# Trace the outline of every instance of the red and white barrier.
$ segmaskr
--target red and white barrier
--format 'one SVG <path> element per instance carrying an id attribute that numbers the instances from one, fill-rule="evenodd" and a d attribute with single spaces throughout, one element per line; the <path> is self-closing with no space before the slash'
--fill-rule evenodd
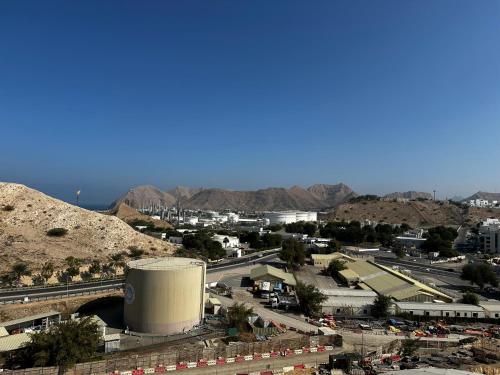
<path id="1" fill-rule="evenodd" d="M 149 368 L 138 368 L 128 371 L 121 371 L 115 370 L 108 375 L 139 375 L 160 374 L 173 371 L 196 368 L 201 368 L 209 366 L 220 366 L 228 364 L 239 363 L 247 361 L 276 358 L 280 355 L 287 356 L 292 356 L 310 353 L 324 352 L 334 350 L 333 346 L 316 346 L 314 347 L 305 347 L 301 349 L 286 349 L 281 353 L 273 351 L 266 353 L 255 353 L 252 355 L 238 355 L 234 357 L 225 358 L 221 357 L 209 360 L 205 359 L 200 359 L 196 362 L 182 362 L 171 365 L 167 365 L 159 364 L 155 367 Z M 295 368 L 304 368 L 304 364 L 300 364 L 290 367 L 290 366 L 282 369 L 270 371 L 257 372 L 246 375 L 275 375 L 290 371 L 289 367 L 293 370 Z M 400 360 L 399 356 L 393 354 L 380 357 L 382 362 L 385 359 L 390 358 L 393 362 Z"/>

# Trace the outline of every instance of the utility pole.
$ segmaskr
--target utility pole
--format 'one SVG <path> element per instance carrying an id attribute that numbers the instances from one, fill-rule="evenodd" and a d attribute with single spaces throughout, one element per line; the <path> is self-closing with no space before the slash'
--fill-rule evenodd
<path id="1" fill-rule="evenodd" d="M 436 190 L 433 190 L 433 199 L 435 202 L 436 198 Z"/>

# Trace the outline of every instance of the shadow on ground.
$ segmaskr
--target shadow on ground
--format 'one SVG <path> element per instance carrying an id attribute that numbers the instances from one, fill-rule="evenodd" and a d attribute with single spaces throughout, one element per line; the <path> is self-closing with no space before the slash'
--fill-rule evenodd
<path id="1" fill-rule="evenodd" d="M 123 297 L 117 296 L 110 296 L 108 297 L 103 297 L 89 302 L 81 306 L 81 307 L 76 311 L 82 315 L 98 315 L 110 328 L 123 329 L 123 307 L 124 301 Z"/>

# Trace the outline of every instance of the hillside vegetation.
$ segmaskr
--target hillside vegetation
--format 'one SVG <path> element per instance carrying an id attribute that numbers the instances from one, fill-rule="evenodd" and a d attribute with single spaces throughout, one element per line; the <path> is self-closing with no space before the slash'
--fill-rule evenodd
<path id="1" fill-rule="evenodd" d="M 349 203 L 345 203 L 339 206 L 329 215 L 329 219 L 334 220 L 368 220 L 393 224 L 398 224 L 405 223 L 412 227 L 430 227 L 440 225 L 460 225 L 464 220 L 464 209 L 456 205 L 431 201 L 411 201 L 407 202 L 372 200 L 365 200 Z"/>
<path id="2" fill-rule="evenodd" d="M 394 224 L 400 224 L 405 223 L 412 227 L 432 227 L 441 225 L 450 226 L 454 226 L 465 225 L 472 226 L 490 217 L 496 218 L 500 218 L 500 209 L 484 208 L 472 208 L 456 204 L 441 201 L 423 200 L 420 199 L 404 202 L 394 200 L 381 200 L 373 196 L 367 196 L 366 200 L 361 196 L 339 206 L 328 215 L 328 219 L 338 221 L 346 220 L 347 221 L 354 220 L 359 221 L 368 220 L 378 222 Z"/>

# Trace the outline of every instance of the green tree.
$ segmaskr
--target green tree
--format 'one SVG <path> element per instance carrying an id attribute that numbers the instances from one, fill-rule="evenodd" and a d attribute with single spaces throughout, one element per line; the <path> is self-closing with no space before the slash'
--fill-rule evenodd
<path id="1" fill-rule="evenodd" d="M 397 247 L 393 249 L 393 253 L 395 254 L 397 258 L 401 259 L 405 257 L 406 255 L 405 251 L 400 247 Z"/>
<path id="2" fill-rule="evenodd" d="M 43 278 L 44 278 L 45 282 L 46 283 L 47 283 L 49 279 L 53 276 L 54 272 L 54 265 L 50 262 L 45 262 L 42 266 L 41 272 L 40 273 Z"/>
<path id="3" fill-rule="evenodd" d="M 248 330 L 248 319 L 253 312 L 253 308 L 247 308 L 244 303 L 240 304 L 236 302 L 228 309 L 228 318 L 230 326 L 237 328 L 239 332 L 244 332 Z"/>
<path id="4" fill-rule="evenodd" d="M 461 279 L 470 281 L 471 285 L 474 284 L 478 285 L 481 290 L 483 289 L 486 284 L 488 284 L 495 287 L 498 286 L 498 278 L 491 265 L 484 263 L 472 263 L 466 265 L 462 268 Z"/>
<path id="5" fill-rule="evenodd" d="M 85 271 L 80 273 L 80 276 L 83 281 L 88 281 L 92 280 L 93 276 L 89 271 Z"/>
<path id="6" fill-rule="evenodd" d="M 303 313 L 308 316 L 318 316 L 321 312 L 321 304 L 328 298 L 320 292 L 314 285 L 305 284 L 299 281 L 296 286 L 296 293 L 300 308 Z"/>
<path id="7" fill-rule="evenodd" d="M 109 258 L 110 260 L 109 265 L 114 269 L 114 273 L 116 273 L 116 269 L 120 267 L 124 267 L 125 265 L 124 258 L 124 254 L 120 252 L 121 253 L 116 253 L 112 254 Z"/>
<path id="8" fill-rule="evenodd" d="M 419 339 L 406 339 L 401 342 L 401 350 L 400 352 L 402 356 L 413 356 L 413 355 L 420 346 L 420 344 Z"/>
<path id="9" fill-rule="evenodd" d="M 465 304 L 478 305 L 479 303 L 479 298 L 477 294 L 470 292 L 468 292 L 463 294 L 461 299 L 460 302 Z"/>
<path id="10" fill-rule="evenodd" d="M 40 274 L 36 274 L 32 276 L 32 279 L 33 285 L 38 286 L 44 285 L 45 284 L 45 280 L 43 276 Z"/>
<path id="11" fill-rule="evenodd" d="M 372 309 L 372 315 L 377 318 L 383 318 L 387 317 L 389 313 L 388 310 L 391 304 L 391 297 L 389 296 L 382 295 L 378 295 L 374 301 Z"/>
<path id="12" fill-rule="evenodd" d="M 68 278 L 67 282 L 68 281 L 72 281 L 72 279 L 80 274 L 79 268 L 75 266 L 70 266 L 65 270 L 65 274 Z"/>
<path id="13" fill-rule="evenodd" d="M 93 276 L 100 273 L 101 271 L 101 265 L 99 260 L 97 259 L 93 259 L 89 267 L 88 272 Z"/>
<path id="14" fill-rule="evenodd" d="M 21 349 L 15 358 L 16 362 L 25 368 L 34 367 L 57 366 L 70 367 L 77 363 L 90 360 L 94 355 L 97 349 L 100 337 L 97 324 L 87 317 L 77 320 L 70 320 L 51 327 L 48 331 L 33 334 L 30 341 Z"/>
<path id="15" fill-rule="evenodd" d="M 339 276 L 339 272 L 347 268 L 344 261 L 338 259 L 334 259 L 329 263 L 328 267 L 324 270 L 324 274 L 333 277 L 337 277 Z"/>
<path id="16" fill-rule="evenodd" d="M 18 284 L 23 276 L 27 276 L 31 275 L 31 271 L 28 269 L 28 265 L 24 262 L 18 262 L 13 265 L 11 271 L 11 279 L 13 283 Z"/>
<path id="17" fill-rule="evenodd" d="M 73 257 L 74 256 L 70 256 L 65 259 L 66 263 L 69 267 L 79 268 L 79 267 L 83 262 L 81 259 Z"/>
<path id="18" fill-rule="evenodd" d="M 141 249 L 136 247 L 131 247 L 129 251 L 129 256 L 133 259 L 138 259 L 142 257 L 144 255 L 145 251 Z"/>
<path id="19" fill-rule="evenodd" d="M 293 238 L 290 238 L 283 241 L 282 245 L 282 249 L 279 255 L 280 259 L 286 262 L 289 267 L 300 266 L 304 265 L 306 257 L 304 244 Z"/>

